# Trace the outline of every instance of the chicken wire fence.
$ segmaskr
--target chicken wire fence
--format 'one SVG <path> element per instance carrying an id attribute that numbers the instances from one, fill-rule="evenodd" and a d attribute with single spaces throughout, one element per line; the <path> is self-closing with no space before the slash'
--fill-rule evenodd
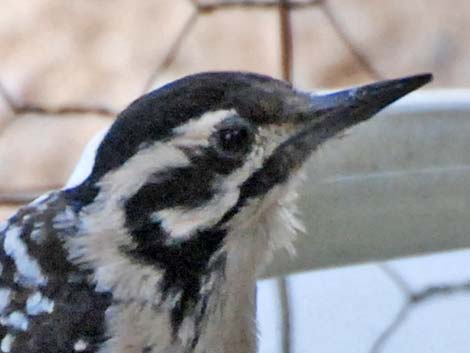
<path id="1" fill-rule="evenodd" d="M 329 24 L 336 34 L 336 40 L 342 42 L 353 56 L 359 67 L 372 79 L 382 79 L 388 75 L 375 67 L 373 62 L 369 57 L 352 38 L 350 33 L 327 0 L 258 0 L 233 0 L 221 1 L 185 0 L 192 4 L 192 11 L 179 30 L 172 34 L 173 41 L 166 49 L 165 55 L 154 65 L 154 69 L 148 73 L 147 79 L 142 82 L 142 93 L 146 92 L 153 87 L 155 82 L 172 66 L 180 51 L 185 45 L 187 38 L 194 29 L 197 22 L 204 21 L 213 14 L 235 9 L 247 11 L 254 10 L 276 12 L 278 19 L 278 36 L 279 50 L 278 54 L 282 78 L 288 81 L 292 81 L 295 66 L 293 45 L 297 39 L 292 27 L 292 13 L 312 9 L 317 9 Z M 421 290 L 414 290 L 401 275 L 386 263 L 376 264 L 380 270 L 399 290 L 405 299 L 400 309 L 396 315 L 386 327 L 370 344 L 370 353 L 378 353 L 384 350 L 389 341 L 400 328 L 410 314 L 421 304 L 437 297 L 449 297 L 457 293 L 462 293 L 470 295 L 470 280 L 459 283 L 436 283 Z M 45 103 L 40 104 L 24 102 L 14 96 L 2 81 L 0 67 L 0 94 L 10 111 L 9 118 L 0 121 L 0 138 L 2 133 L 13 121 L 20 119 L 27 114 L 35 114 L 39 116 L 52 116 L 58 119 L 64 119 L 71 114 L 80 114 L 85 120 L 90 113 L 111 119 L 116 115 L 116 111 L 106 106 L 82 104 L 74 105 L 50 106 Z M 284 353 L 292 352 L 291 342 L 292 326 L 289 321 L 290 315 L 289 311 L 290 303 L 289 288 L 284 278 L 279 278 L 278 284 L 281 301 L 283 322 L 282 343 Z M 10 192 L 0 187 L 0 205 L 21 206 L 47 190 L 17 190 Z M 56 188 L 60 185 L 50 185 Z"/>

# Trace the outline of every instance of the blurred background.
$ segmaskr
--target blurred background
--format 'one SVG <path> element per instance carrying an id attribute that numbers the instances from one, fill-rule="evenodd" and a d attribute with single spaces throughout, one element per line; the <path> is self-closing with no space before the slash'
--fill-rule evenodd
<path id="1" fill-rule="evenodd" d="M 388 1 L 366 0 L 219 0 L 80 0 L 3 0 L 0 4 L 0 219 L 5 219 L 19 207 L 46 191 L 64 185 L 88 140 L 111 124 L 116 114 L 144 92 L 183 75 L 206 70 L 249 70 L 289 80 L 302 89 L 331 89 L 426 71 L 434 73 L 435 79 L 422 95 L 389 113 L 392 123 L 381 129 L 383 121 L 357 132 L 357 136 L 371 141 L 372 150 L 383 150 L 383 154 L 347 153 L 364 150 L 351 143 L 329 148 L 349 157 L 347 163 L 335 158 L 327 165 L 321 161 L 311 167 L 316 183 L 310 191 L 329 206 L 324 215 L 345 214 L 346 205 L 365 228 L 357 227 L 347 231 L 351 221 L 324 217 L 321 210 L 310 204 L 303 212 L 319 219 L 318 232 L 310 226 L 302 249 L 322 249 L 311 257 L 327 260 L 309 261 L 309 252 L 299 252 L 301 266 L 289 266 L 286 259 L 274 264 L 269 274 L 297 273 L 260 282 L 261 352 L 470 352 L 468 321 L 470 307 L 470 253 L 464 250 L 398 260 L 394 258 L 431 251 L 462 248 L 470 245 L 469 195 L 465 188 L 470 180 L 470 145 L 467 138 L 470 127 L 470 45 L 470 2 L 463 0 L 404 0 Z M 368 219 L 387 224 L 388 212 L 371 214 L 381 203 L 372 197 L 371 175 L 397 169 L 414 179 L 404 187 L 388 180 L 384 200 L 395 194 L 395 213 L 408 214 L 408 218 L 390 218 L 396 229 L 370 229 Z M 368 189 L 362 195 L 355 184 L 345 191 L 334 183 L 346 180 L 350 168 L 361 170 L 360 179 Z M 322 228 L 333 234 L 337 228 L 347 235 L 332 246 L 322 240 Z M 389 141 L 391 150 L 398 142 L 400 147 L 394 159 L 390 159 L 389 147 L 380 147 L 380 141 Z M 442 172 L 443 164 L 451 173 L 436 179 L 435 168 Z M 382 234 L 368 251 L 373 232 Z M 368 199 L 367 210 L 353 206 Z M 413 114 L 411 131 L 406 118 Z M 365 235 L 359 240 L 354 240 L 354 233 Z M 345 192 L 356 193 L 345 201 Z M 330 172 L 316 172 L 317 165 Z M 384 190 L 381 178 L 377 187 Z M 416 184 L 424 179 L 431 184 Z M 425 140 L 425 148 L 417 148 Z"/>

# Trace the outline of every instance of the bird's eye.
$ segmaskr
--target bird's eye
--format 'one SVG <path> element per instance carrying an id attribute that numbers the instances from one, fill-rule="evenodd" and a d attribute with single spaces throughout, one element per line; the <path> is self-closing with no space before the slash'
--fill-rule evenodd
<path id="1" fill-rule="evenodd" d="M 250 149 L 253 138 L 253 130 L 249 123 L 240 118 L 233 118 L 225 121 L 218 127 L 214 137 L 215 137 L 215 143 L 218 151 L 228 157 L 233 156 L 240 156 L 245 154 Z"/>
<path id="2" fill-rule="evenodd" d="M 229 128 L 223 129 L 219 131 L 219 142 L 222 149 L 226 151 L 233 152 L 237 152 L 240 150 L 244 149 L 249 139 L 249 130 L 245 127 L 238 127 L 234 128 Z"/>

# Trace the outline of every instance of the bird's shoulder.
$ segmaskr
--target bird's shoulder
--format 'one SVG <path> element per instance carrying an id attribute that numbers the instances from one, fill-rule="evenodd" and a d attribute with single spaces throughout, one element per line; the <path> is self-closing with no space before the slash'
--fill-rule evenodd
<path id="1" fill-rule="evenodd" d="M 44 196 L 22 208 L 0 227 L 0 263 L 1 267 L 0 284 L 0 350 L 4 352 L 21 352 L 25 353 L 48 352 L 95 352 L 100 343 L 104 340 L 104 312 L 109 304 L 109 295 L 105 293 L 97 293 L 94 287 L 89 281 L 89 272 L 76 266 L 69 260 L 65 241 L 65 237 L 78 236 L 78 216 L 68 204 L 62 191 L 55 191 Z"/>

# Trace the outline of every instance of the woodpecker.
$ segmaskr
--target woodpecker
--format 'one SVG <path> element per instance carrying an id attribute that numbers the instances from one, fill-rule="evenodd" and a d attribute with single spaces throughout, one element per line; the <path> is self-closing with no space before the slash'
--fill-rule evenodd
<path id="1" fill-rule="evenodd" d="M 263 75 L 241 72 L 208 72 L 185 77 L 142 96 L 119 115 L 99 146 L 90 176 L 77 186 L 48 193 L 21 209 L 1 226 L 0 269 L 0 351 L 7 353 L 253 353 L 257 350 L 255 314 L 256 277 L 276 249 L 290 246 L 295 235 L 303 227 L 297 219 L 295 191 L 301 177 L 303 164 L 321 145 L 346 129 L 368 119 L 390 103 L 430 81 L 432 75 L 426 74 L 385 81 L 322 95 L 295 90 L 290 84 Z"/>

